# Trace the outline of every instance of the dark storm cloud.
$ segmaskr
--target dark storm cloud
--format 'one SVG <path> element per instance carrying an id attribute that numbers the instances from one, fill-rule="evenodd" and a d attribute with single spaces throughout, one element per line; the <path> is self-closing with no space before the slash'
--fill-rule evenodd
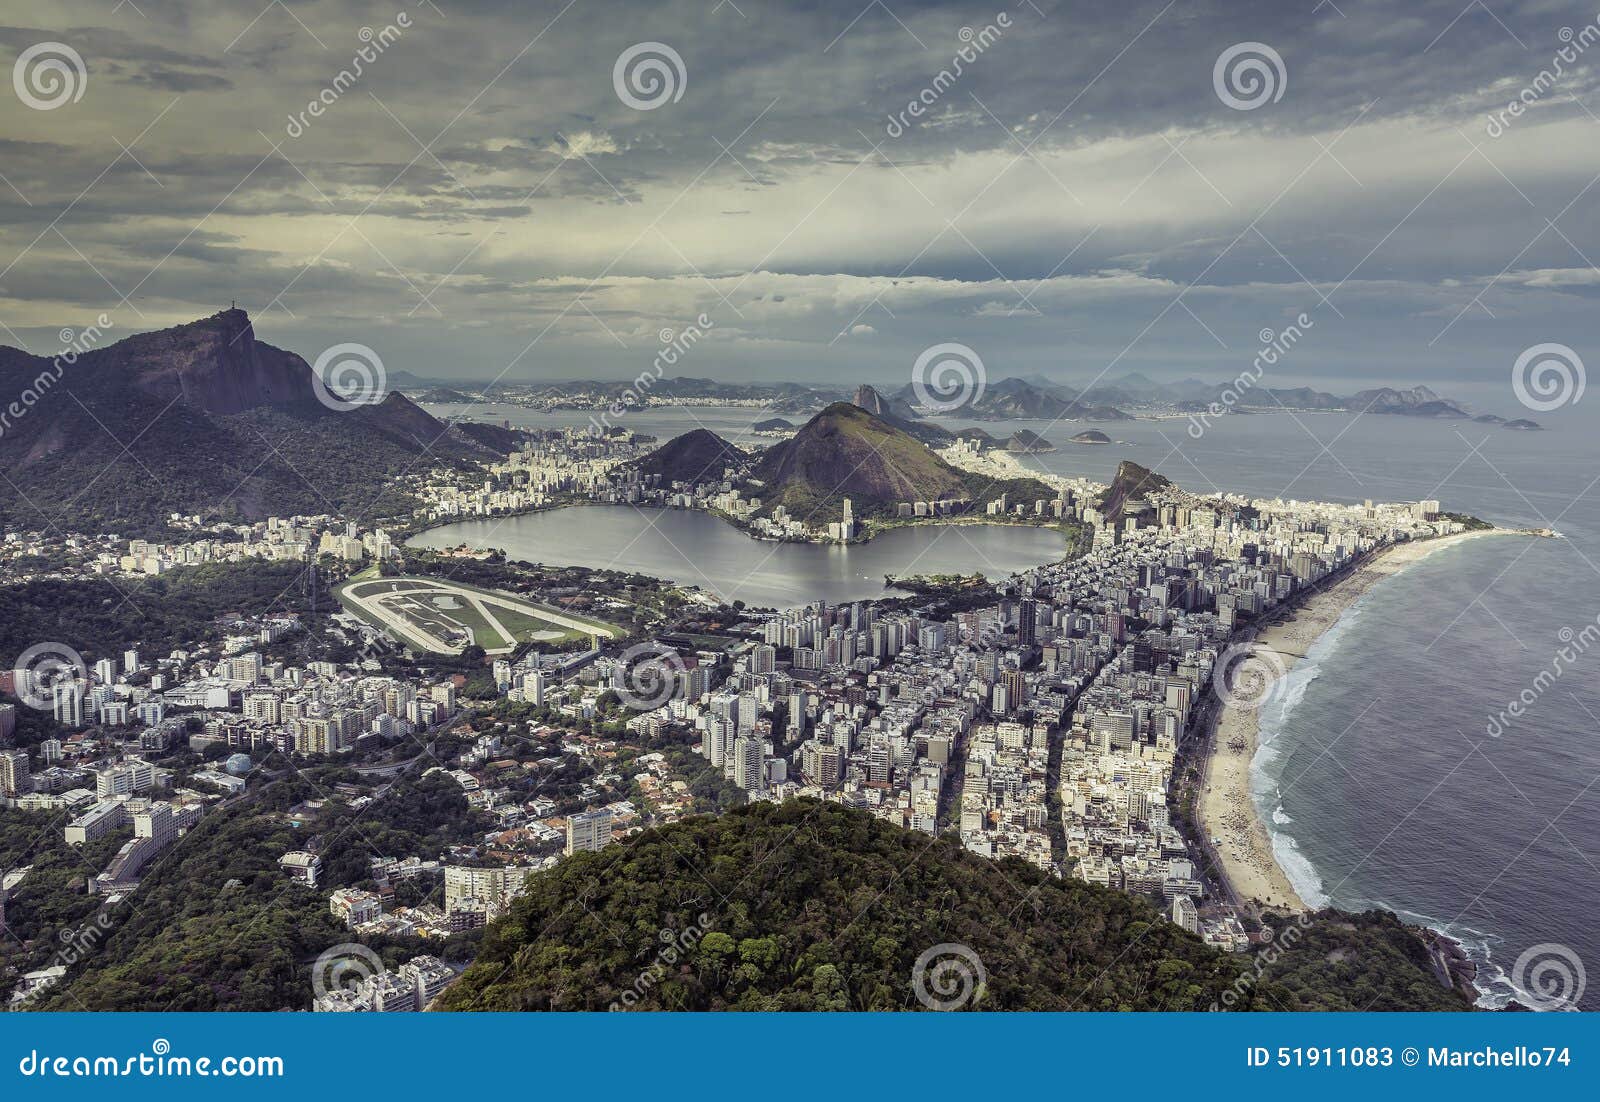
<path id="1" fill-rule="evenodd" d="M 981 344 L 997 373 L 1237 372 L 1261 329 L 1310 308 L 1326 319 L 1299 355 L 1306 372 L 1363 371 L 1390 381 L 1499 369 L 1507 354 L 1540 340 L 1593 341 L 1599 160 L 1595 66 L 1580 61 L 1540 84 L 1570 27 L 1577 42 L 1595 12 L 1542 0 L 1377 2 L 881 3 L 543 2 L 357 3 L 145 2 L 143 18 L 86 0 L 71 0 L 27 26 L 0 27 L 0 63 L 48 40 L 78 51 L 88 76 L 83 100 L 48 111 L 9 108 L 0 125 L 0 319 L 21 333 L 52 333 L 60 316 L 129 300 L 157 324 L 184 320 L 235 296 L 288 346 L 400 331 L 393 368 L 473 376 L 635 372 L 659 329 L 715 309 L 719 328 L 696 353 L 695 374 L 851 376 L 897 369 L 938 339 Z M 1281 95 L 1250 111 L 1231 108 L 1214 89 L 1213 68 L 1225 50 L 1261 42 L 1282 58 Z M 618 56 L 641 42 L 664 42 L 682 58 L 681 97 L 638 111 L 613 86 Z M 1531 88 L 1533 100 L 1494 137 L 1492 117 Z"/>

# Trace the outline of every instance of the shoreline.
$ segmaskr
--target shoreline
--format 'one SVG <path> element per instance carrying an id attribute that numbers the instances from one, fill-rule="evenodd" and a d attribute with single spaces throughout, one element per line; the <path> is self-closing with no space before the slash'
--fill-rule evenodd
<path id="1" fill-rule="evenodd" d="M 1294 914 L 1312 910 L 1298 893 L 1273 851 L 1273 835 L 1256 807 L 1253 790 L 1254 760 L 1260 747 L 1258 709 L 1222 704 L 1210 708 L 1201 724 L 1201 780 L 1196 802 L 1196 824 L 1214 876 L 1234 902 L 1258 911 L 1267 909 Z M 1384 549 L 1297 607 L 1281 608 L 1238 642 L 1258 645 L 1275 653 L 1286 674 L 1372 586 L 1443 549 L 1479 537 L 1536 534 L 1497 527 L 1396 544 Z"/>

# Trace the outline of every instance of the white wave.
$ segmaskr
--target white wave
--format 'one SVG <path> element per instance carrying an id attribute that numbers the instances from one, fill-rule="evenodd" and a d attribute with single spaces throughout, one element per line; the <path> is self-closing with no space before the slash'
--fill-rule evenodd
<path id="1" fill-rule="evenodd" d="M 1296 840 L 1282 828 L 1295 821 L 1284 809 L 1280 784 L 1283 777 L 1274 767 L 1292 747 L 1294 740 L 1282 738 L 1290 719 L 1322 672 L 1322 661 L 1337 648 L 1361 618 L 1364 595 L 1343 611 L 1337 620 L 1318 637 L 1275 688 L 1273 694 L 1258 712 L 1257 745 L 1250 771 L 1252 796 L 1269 837 L 1276 861 L 1302 901 L 1315 909 L 1329 905 L 1325 884 L 1310 859 L 1300 850 Z"/>
<path id="2" fill-rule="evenodd" d="M 1274 857 L 1300 899 L 1310 907 L 1318 909 L 1328 906 L 1329 900 L 1324 883 L 1310 860 L 1300 850 L 1295 840 L 1285 831 L 1269 830 Z M 1276 822 L 1276 810 L 1273 817 Z"/>
<path id="3" fill-rule="evenodd" d="M 1476 1006 L 1497 1010 L 1520 997 L 1527 1001 L 1504 969 L 1494 961 L 1494 949 L 1503 943 L 1503 937 L 1457 922 L 1446 922 L 1437 918 L 1379 901 L 1371 905 L 1392 911 L 1408 924 L 1425 926 L 1455 941 L 1476 968 L 1473 984 L 1479 993 Z"/>

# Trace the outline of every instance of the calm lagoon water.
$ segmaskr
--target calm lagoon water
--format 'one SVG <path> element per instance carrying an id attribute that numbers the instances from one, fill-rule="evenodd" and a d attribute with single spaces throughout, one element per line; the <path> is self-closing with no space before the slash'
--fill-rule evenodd
<path id="1" fill-rule="evenodd" d="M 729 602 L 739 600 L 756 607 L 794 607 L 823 599 L 832 603 L 894 595 L 885 585 L 885 574 L 983 573 L 995 579 L 1061 558 L 1065 538 L 1055 529 L 1015 525 L 953 524 L 892 529 L 864 544 L 846 546 L 758 541 L 712 515 L 688 510 L 610 505 L 583 505 L 509 517 L 460 521 L 424 532 L 408 541 L 414 547 L 443 548 L 461 545 L 503 549 L 510 558 L 553 565 L 575 565 L 631 571 L 696 586 Z"/>

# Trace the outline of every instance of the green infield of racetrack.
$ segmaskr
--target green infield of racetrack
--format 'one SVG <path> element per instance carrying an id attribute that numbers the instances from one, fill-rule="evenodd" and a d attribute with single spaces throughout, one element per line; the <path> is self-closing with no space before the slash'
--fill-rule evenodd
<path id="1" fill-rule="evenodd" d="M 547 645 L 557 645 L 587 638 L 591 633 L 611 633 L 617 639 L 624 633 L 615 625 L 530 601 L 518 595 L 444 579 L 402 576 L 389 578 L 356 578 L 337 587 L 334 592 L 344 609 L 395 638 L 395 632 L 352 597 L 352 590 L 367 599 L 379 594 L 412 594 L 410 601 L 386 603 L 388 609 L 438 636 L 454 622 L 472 630 L 475 644 L 492 653 L 512 650 L 516 644 L 532 641 Z M 460 595 L 470 593 L 515 603 L 516 609 L 496 608 L 493 614 L 513 637 L 509 640 Z M 587 625 L 592 630 L 578 630 L 542 616 L 545 612 Z M 459 607 L 441 607 L 440 598 L 455 596 Z M 410 640 L 396 638 L 404 646 L 415 646 Z"/>

